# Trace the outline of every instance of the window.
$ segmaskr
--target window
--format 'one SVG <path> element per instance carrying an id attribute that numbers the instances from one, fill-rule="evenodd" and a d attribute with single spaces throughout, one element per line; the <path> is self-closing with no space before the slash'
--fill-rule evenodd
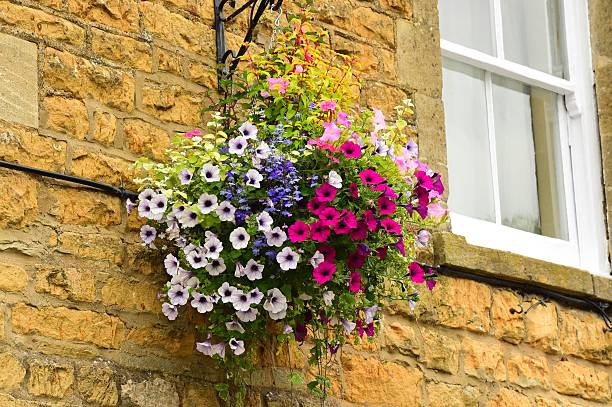
<path id="1" fill-rule="evenodd" d="M 588 31 L 587 0 L 439 0 L 441 43 L 443 62 L 443 84 L 450 192 L 449 201 L 453 231 L 464 236 L 469 243 L 508 251 L 605 274 L 609 272 L 603 215 L 600 157 L 596 121 Z"/>

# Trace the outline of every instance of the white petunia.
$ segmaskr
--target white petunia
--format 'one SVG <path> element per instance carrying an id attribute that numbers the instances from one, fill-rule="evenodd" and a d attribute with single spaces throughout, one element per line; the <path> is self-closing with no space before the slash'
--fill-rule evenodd
<path id="1" fill-rule="evenodd" d="M 219 275 L 225 271 L 226 269 L 223 258 L 217 258 L 219 259 L 214 259 L 208 262 L 206 269 L 211 276 L 215 276 Z"/>
<path id="2" fill-rule="evenodd" d="M 187 303 L 189 296 L 188 290 L 180 285 L 173 285 L 168 292 L 168 297 L 172 305 L 184 305 Z"/>
<path id="3" fill-rule="evenodd" d="M 143 225 L 140 230 L 140 236 L 143 242 L 148 245 L 149 244 L 153 243 L 157 235 L 157 230 L 154 228 L 148 225 Z"/>
<path id="4" fill-rule="evenodd" d="M 241 156 L 243 155 L 248 145 L 248 140 L 243 136 L 239 136 L 232 139 L 228 141 L 229 147 L 229 153 L 231 154 L 235 154 Z"/>
<path id="5" fill-rule="evenodd" d="M 190 183 L 193 177 L 193 173 L 187 169 L 185 169 L 181 171 L 178 176 L 180 180 L 182 185 L 186 185 Z"/>
<path id="6" fill-rule="evenodd" d="M 177 258 L 173 255 L 169 254 L 165 257 L 164 261 L 164 265 L 167 273 L 171 276 L 177 275 L 177 271 L 179 266 L 179 262 Z"/>
<path id="7" fill-rule="evenodd" d="M 182 213 L 178 219 L 182 226 L 186 228 L 190 228 L 196 226 L 198 223 L 198 217 L 197 213 L 194 212 L 187 208 L 186 208 Z"/>
<path id="8" fill-rule="evenodd" d="M 345 319 L 344 318 L 341 322 L 344 328 L 344 330 L 346 334 L 350 334 L 356 327 L 356 323 Z"/>
<path id="9" fill-rule="evenodd" d="M 234 276 L 238 278 L 243 277 L 246 275 L 245 271 L 245 267 L 239 262 L 238 261 L 235 265 L 235 271 Z"/>
<path id="10" fill-rule="evenodd" d="M 250 302 L 249 295 L 240 289 L 236 289 L 233 293 L 231 297 L 231 301 L 233 306 L 236 311 L 247 311 L 250 307 L 251 303 Z"/>
<path id="11" fill-rule="evenodd" d="M 270 313 L 279 313 L 287 309 L 287 302 L 286 298 L 278 288 L 274 288 L 267 291 L 268 297 L 264 303 L 263 308 Z"/>
<path id="12" fill-rule="evenodd" d="M 281 247 L 287 239 L 286 233 L 279 227 L 276 227 L 269 231 L 263 231 L 266 238 L 267 245 L 270 246 Z"/>
<path id="13" fill-rule="evenodd" d="M 220 296 L 220 298 L 223 303 L 227 303 L 231 302 L 231 299 L 232 295 L 237 288 L 234 287 L 230 285 L 226 282 L 224 282 L 219 288 L 217 292 Z"/>
<path id="14" fill-rule="evenodd" d="M 200 281 L 197 276 L 192 276 L 184 284 L 186 288 L 190 288 L 194 289 L 198 287 L 200 283 Z"/>
<path id="15" fill-rule="evenodd" d="M 214 307 L 214 302 L 210 296 L 206 296 L 194 291 L 192 294 L 193 299 L 191 302 L 191 306 L 196 309 L 200 313 L 206 313 L 212 311 Z"/>
<path id="16" fill-rule="evenodd" d="M 190 272 L 184 269 L 179 267 L 176 275 L 172 277 L 171 281 L 170 282 L 171 285 L 180 285 L 185 286 L 191 277 L 193 277 L 193 273 Z"/>
<path id="17" fill-rule="evenodd" d="M 235 214 L 236 208 L 228 201 L 224 201 L 217 207 L 216 212 L 219 217 L 220 221 L 228 221 L 233 222 L 235 219 Z"/>
<path id="18" fill-rule="evenodd" d="M 145 189 L 139 193 L 138 198 L 139 201 L 148 200 L 146 201 L 151 201 L 156 194 L 154 190 L 149 188 L 148 188 L 146 189 Z"/>
<path id="19" fill-rule="evenodd" d="M 338 189 L 342 188 L 342 180 L 341 176 L 335 171 L 333 170 L 329 172 L 328 179 L 328 183 L 334 187 Z"/>
<path id="20" fill-rule="evenodd" d="M 260 188 L 261 184 L 259 183 L 263 180 L 263 176 L 255 169 L 251 169 L 247 171 L 246 176 L 246 185 L 256 188 Z"/>
<path id="21" fill-rule="evenodd" d="M 285 318 L 286 317 L 287 309 L 285 309 L 277 313 L 269 312 L 269 317 L 273 320 L 281 320 Z"/>
<path id="22" fill-rule="evenodd" d="M 147 200 L 141 200 L 138 206 L 138 213 L 140 217 L 142 217 L 153 220 L 161 220 L 163 217 L 163 213 L 154 213 L 152 210 L 152 206 L 151 201 Z"/>
<path id="23" fill-rule="evenodd" d="M 258 215 L 256 217 L 258 228 L 259 231 L 268 231 L 270 230 L 273 223 L 273 220 L 269 213 L 264 211 L 265 212 L 262 212 Z"/>
<path id="24" fill-rule="evenodd" d="M 258 133 L 258 128 L 253 124 L 247 121 L 240 126 L 238 130 L 240 131 L 243 136 L 247 139 L 255 139 Z"/>
<path id="25" fill-rule="evenodd" d="M 217 209 L 218 205 L 218 201 L 217 196 L 203 193 L 198 200 L 198 207 L 203 214 L 207 214 Z"/>
<path id="26" fill-rule="evenodd" d="M 163 194 L 159 194 L 155 196 L 150 200 L 151 206 L 151 212 L 155 214 L 163 214 L 165 211 L 167 207 L 167 197 Z"/>
<path id="27" fill-rule="evenodd" d="M 236 340 L 235 338 L 231 338 L 229 342 L 228 343 L 230 347 L 230 348 L 234 353 L 237 356 L 242 354 L 245 352 L 244 341 L 240 340 Z"/>
<path id="28" fill-rule="evenodd" d="M 186 258 L 190 265 L 195 269 L 199 269 L 204 267 L 208 264 L 205 257 L 204 250 L 200 248 L 196 249 L 191 251 L 187 254 Z"/>
<path id="29" fill-rule="evenodd" d="M 262 272 L 264 269 L 264 265 L 257 263 L 254 259 L 250 259 L 244 268 L 244 273 L 246 276 L 250 281 L 254 281 L 262 278 Z"/>
<path id="30" fill-rule="evenodd" d="M 197 351 L 202 353 L 207 356 L 212 356 L 216 353 L 215 352 L 214 348 L 210 341 L 206 341 L 202 342 L 196 342 L 196 349 Z"/>
<path id="31" fill-rule="evenodd" d="M 380 156 L 387 156 L 387 155 L 389 151 L 389 147 L 387 147 L 385 143 L 381 141 L 377 141 L 375 151 L 374 149 L 374 153 Z"/>
<path id="32" fill-rule="evenodd" d="M 261 142 L 255 151 L 255 157 L 258 159 L 266 159 L 269 157 L 270 153 L 270 148 L 267 143 L 263 142 Z"/>
<path id="33" fill-rule="evenodd" d="M 322 294 L 323 300 L 326 306 L 331 306 L 334 298 L 335 298 L 335 293 L 332 291 L 327 291 Z"/>
<path id="34" fill-rule="evenodd" d="M 245 331 L 241 324 L 238 321 L 234 320 L 233 321 L 227 322 L 225 325 L 227 330 L 230 331 L 236 331 L 240 333 L 245 333 Z"/>
<path id="35" fill-rule="evenodd" d="M 167 221 L 168 227 L 166 230 L 167 237 L 170 241 L 171 240 L 177 239 L 180 235 L 180 229 L 178 223 L 178 222 L 173 220 L 168 222 Z"/>
<path id="36" fill-rule="evenodd" d="M 317 268 L 320 264 L 324 262 L 324 255 L 320 252 L 317 250 L 310 260 L 310 264 L 311 264 L 313 268 Z"/>
<path id="37" fill-rule="evenodd" d="M 163 305 L 162 303 L 162 312 L 168 319 L 172 321 L 176 319 L 178 316 L 178 307 L 168 303 L 164 303 Z"/>
<path id="38" fill-rule="evenodd" d="M 247 247 L 250 239 L 250 235 L 247 232 L 243 227 L 239 227 L 230 232 L 229 239 L 234 249 L 242 249 Z"/>
<path id="39" fill-rule="evenodd" d="M 207 182 L 215 182 L 220 181 L 220 171 L 218 167 L 214 165 L 208 163 L 204 165 L 203 166 L 201 170 L 201 175 L 206 181 Z"/>
<path id="40" fill-rule="evenodd" d="M 286 271 L 292 269 L 296 269 L 300 258 L 299 254 L 295 252 L 289 247 L 285 247 L 282 251 L 277 254 L 276 259 L 281 269 Z"/>
<path id="41" fill-rule="evenodd" d="M 221 241 L 216 237 L 212 237 L 205 240 L 204 248 L 206 249 L 206 257 L 210 259 L 218 259 L 220 254 L 223 250 L 223 246 Z"/>
<path id="42" fill-rule="evenodd" d="M 249 310 L 245 311 L 239 311 L 235 314 L 241 322 L 250 322 L 255 321 L 258 314 L 258 310 L 255 308 L 249 308 Z"/>
<path id="43" fill-rule="evenodd" d="M 251 304 L 259 304 L 265 295 L 257 288 L 255 288 L 248 293 Z"/>

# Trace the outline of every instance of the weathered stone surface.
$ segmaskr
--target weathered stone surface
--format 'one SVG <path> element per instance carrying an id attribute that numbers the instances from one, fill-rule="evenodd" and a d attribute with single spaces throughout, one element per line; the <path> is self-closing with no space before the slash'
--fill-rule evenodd
<path id="1" fill-rule="evenodd" d="M 26 371 L 21 362 L 13 354 L 6 352 L 0 354 L 0 366 L 3 366 L 0 370 L 0 389 L 9 390 L 17 390 L 21 385 L 25 377 Z"/>
<path id="2" fill-rule="evenodd" d="M 487 402 L 486 407 L 525 407 L 531 405 L 529 399 L 524 395 L 515 391 L 505 388 L 501 388 L 499 392 L 491 399 Z"/>
<path id="3" fill-rule="evenodd" d="M 217 400 L 217 391 L 211 386 L 203 384 L 188 384 L 183 400 L 183 407 L 219 407 L 219 404 Z"/>
<path id="4" fill-rule="evenodd" d="M 125 31 L 129 31 L 133 32 L 138 31 L 138 23 L 139 19 L 138 8 L 138 0 L 68 0 L 68 11 L 80 17 L 94 22 L 99 23 Z"/>
<path id="5" fill-rule="evenodd" d="M 30 366 L 30 375 L 28 383 L 28 391 L 32 394 L 38 396 L 47 396 L 57 398 L 61 398 L 67 395 L 74 381 L 74 370 L 72 366 L 68 364 L 57 364 L 47 361 L 35 361 Z"/>
<path id="6" fill-rule="evenodd" d="M 534 401 L 534 403 L 535 407 L 563 407 L 563 406 L 559 401 L 551 399 L 544 398 L 539 396 L 537 396 Z"/>
<path id="7" fill-rule="evenodd" d="M 145 111 L 163 121 L 168 121 L 187 125 L 198 126 L 202 120 L 201 112 L 203 99 L 202 95 L 189 91 L 177 85 L 164 85 L 152 83 L 146 83 L 143 88 L 142 93 L 142 103 Z"/>
<path id="8" fill-rule="evenodd" d="M 420 361 L 424 363 L 428 368 L 435 369 L 454 374 L 458 373 L 459 367 L 459 360 L 460 344 L 458 339 L 438 333 L 434 330 L 422 330 L 423 344 L 423 351 L 420 356 Z"/>
<path id="9" fill-rule="evenodd" d="M 122 264 L 124 257 L 124 246 L 121 239 L 115 237 L 96 234 L 85 234 L 70 232 L 63 232 L 59 237 L 61 245 L 60 252 L 71 254 L 80 258 L 108 261 L 118 265 Z"/>
<path id="10" fill-rule="evenodd" d="M 457 385 L 442 383 L 427 383 L 427 390 L 429 402 L 429 407 L 478 407 L 478 400 L 480 396 L 480 392 L 477 388 L 470 386 Z"/>
<path id="11" fill-rule="evenodd" d="M 390 349 L 395 350 L 403 354 L 407 354 L 418 355 L 420 352 L 420 340 L 417 336 L 415 329 L 410 325 L 408 325 L 406 320 L 391 320 L 385 319 L 385 328 L 383 332 L 385 339 L 385 346 Z"/>
<path id="12" fill-rule="evenodd" d="M 400 104 L 402 100 L 406 99 L 408 96 L 404 91 L 396 87 L 377 82 L 372 82 L 367 84 L 365 88 L 362 92 L 366 101 L 368 106 L 372 108 L 378 108 L 388 115 L 392 114 L 394 111 L 394 107 Z"/>
<path id="13" fill-rule="evenodd" d="M 556 353 L 560 350 L 559 339 L 559 331 L 557 317 L 557 309 L 555 304 L 548 304 L 547 307 L 539 306 L 534 307 L 525 317 L 527 333 L 526 342 L 537 346 L 550 353 Z"/>
<path id="14" fill-rule="evenodd" d="M 165 354 L 170 354 L 176 356 L 183 357 L 191 355 L 194 350 L 195 337 L 193 329 L 188 332 L 170 327 L 154 326 L 149 326 L 131 330 L 127 336 L 127 341 L 137 345 L 141 348 L 155 349 L 161 351 Z"/>
<path id="15" fill-rule="evenodd" d="M 19 173 L 6 171 L 0 172 L 0 194 L 4 199 L 0 200 L 0 228 L 15 227 L 20 228 L 29 224 L 35 219 L 38 214 L 38 208 L 37 195 L 38 183 L 30 176 Z M 19 205 L 14 204 L 19 201 Z"/>
<path id="16" fill-rule="evenodd" d="M 612 302 L 612 281 L 610 278 L 594 275 L 593 276 L 594 290 L 596 297 Z"/>
<path id="17" fill-rule="evenodd" d="M 37 45 L 9 35 L 0 33 L 0 51 L 3 57 L 0 61 L 0 86 L 3 90 L 0 94 L 0 119 L 18 123 L 33 127 L 38 127 L 38 84 L 37 61 Z M 15 7 L 9 3 L 1 3 L 0 8 L 0 22 L 4 18 L 1 11 L 3 7 Z"/>
<path id="18" fill-rule="evenodd" d="M 124 135 L 128 148 L 137 155 L 145 155 L 155 160 L 163 160 L 165 157 L 165 151 L 168 147 L 170 142 L 170 138 L 167 132 L 144 121 L 139 119 L 129 119 L 124 121 Z"/>
<path id="19" fill-rule="evenodd" d="M 493 294 L 493 299 L 491 311 L 492 325 L 492 332 L 496 338 L 501 339 L 514 344 L 520 343 L 525 336 L 525 325 L 522 314 L 515 313 L 511 313 L 510 310 L 516 308 L 521 302 L 518 296 L 511 291 L 503 290 L 495 290 Z"/>
<path id="20" fill-rule="evenodd" d="M 83 46 L 85 37 L 85 30 L 82 28 L 68 21 L 36 9 L 24 7 L 6 2 L 0 3 L 0 23 L 12 26 L 16 26 L 39 36 L 77 46 Z"/>
<path id="21" fill-rule="evenodd" d="M 106 105 L 128 112 L 132 111 L 134 107 L 134 78 L 128 73 L 93 63 L 88 60 L 75 56 L 69 53 L 47 48 L 45 54 L 45 63 L 43 73 L 44 82 L 55 89 L 69 92 L 79 99 L 90 98 L 95 99 Z"/>
<path id="22" fill-rule="evenodd" d="M 40 402 L 17 399 L 11 395 L 5 394 L 0 393 L 0 407 L 51 407 L 51 405 L 45 402 Z"/>
<path id="23" fill-rule="evenodd" d="M 189 76 L 190 80 L 198 84 L 213 90 L 217 86 L 217 82 L 216 71 L 211 67 L 204 64 L 200 62 L 194 61 L 190 61 L 188 67 Z"/>
<path id="24" fill-rule="evenodd" d="M 179 397 L 173 384 L 160 378 L 156 378 L 151 380 L 145 381 L 138 383 L 133 383 L 131 380 L 121 386 L 122 399 L 128 399 L 134 404 L 139 407 L 156 407 L 160 406 L 175 407 L 179 407 Z"/>
<path id="25" fill-rule="evenodd" d="M 124 324 L 119 318 L 90 311 L 85 311 L 70 309 L 63 307 L 54 308 L 48 307 L 37 308 L 24 304 L 16 304 L 12 310 L 12 320 L 13 330 L 19 334 L 37 334 L 51 338 L 68 341 L 72 340 L 92 343 L 103 348 L 118 348 L 123 340 L 125 333 Z"/>
<path id="26" fill-rule="evenodd" d="M 158 70 L 161 71 L 172 73 L 179 76 L 183 76 L 184 72 L 183 64 L 181 56 L 177 54 L 170 51 L 159 48 L 158 47 L 157 52 Z"/>
<path id="27" fill-rule="evenodd" d="M 11 264 L 3 262 L 0 262 L 0 291 L 12 291 L 16 292 L 23 291 L 27 285 L 29 278 L 27 273 L 24 268 L 16 264 Z"/>
<path id="28" fill-rule="evenodd" d="M 211 27 L 191 21 L 179 14 L 171 12 L 162 5 L 156 2 L 148 1 L 141 1 L 140 6 L 144 19 L 144 28 L 155 37 L 161 40 L 166 41 L 191 52 L 202 55 L 214 55 L 214 32 Z"/>
<path id="29" fill-rule="evenodd" d="M 411 19 L 413 13 L 412 0 L 380 0 L 380 3 L 383 8 L 388 9 L 399 12 L 403 19 Z"/>
<path id="30" fill-rule="evenodd" d="M 120 207 L 121 203 L 121 199 L 103 193 L 69 188 L 64 188 L 60 189 L 52 189 L 51 196 L 55 199 L 54 206 L 51 212 L 58 217 L 59 221 L 64 224 L 89 225 L 95 225 L 104 226 L 117 225 L 121 223 L 121 211 Z"/>
<path id="31" fill-rule="evenodd" d="M 123 186 L 128 189 L 132 178 L 129 172 L 129 163 L 124 160 L 102 154 L 81 149 L 76 149 L 73 153 L 72 158 L 71 173 L 77 176 L 94 179 L 118 186 Z"/>
<path id="32" fill-rule="evenodd" d="M 508 361 L 507 370 L 508 368 L 508 380 L 512 383 L 516 384 L 524 388 L 536 387 L 549 388 L 549 371 L 547 359 L 543 357 L 532 358 L 524 355 L 512 355 Z"/>
<path id="33" fill-rule="evenodd" d="M 213 22 L 214 18 L 213 9 L 207 0 L 168 0 L 169 3 L 177 7 L 187 11 L 202 18 L 206 25 L 210 26 Z"/>
<path id="34" fill-rule="evenodd" d="M 106 282 L 102 288 L 102 303 L 108 306 L 117 306 L 123 309 L 160 313 L 161 307 L 160 303 L 157 299 L 157 295 L 161 290 L 161 285 L 153 284 L 149 282 L 142 282 L 120 278 L 111 278 Z"/>
<path id="35" fill-rule="evenodd" d="M 593 294 L 593 287 L 591 274 L 582 270 L 529 258 L 520 255 L 502 251 L 469 245 L 463 237 L 449 233 L 436 233 L 433 238 L 436 256 L 435 260 L 439 264 L 452 265 L 493 275 L 539 283 L 547 286 L 560 288 L 582 294 Z"/>
<path id="36" fill-rule="evenodd" d="M 576 310 L 561 310 L 559 314 L 560 330 L 560 343 L 563 353 L 577 356 L 586 359 L 602 363 L 608 364 L 612 363 L 612 335 L 605 333 L 605 323 L 600 317 L 593 313 Z"/>
<path id="37" fill-rule="evenodd" d="M 5 313 L 3 309 L 1 307 L 0 310 L 0 341 L 4 339 L 5 335 Z"/>
<path id="38" fill-rule="evenodd" d="M 591 41 L 593 54 L 612 58 L 612 28 L 609 23 L 612 19 L 612 11 L 609 6 L 609 3 L 605 0 L 591 0 L 589 3 L 589 16 L 591 32 Z"/>
<path id="39" fill-rule="evenodd" d="M 475 340 L 465 337 L 463 340 L 464 369 L 466 374 L 486 381 L 505 381 L 506 377 L 506 373 L 503 353 L 501 347 L 498 343 L 493 343 Z"/>
<path id="40" fill-rule="evenodd" d="M 61 141 L 57 141 L 50 138 L 39 136 L 35 130 L 17 125 L 8 123 L 0 120 L 0 159 L 21 164 L 35 167 L 52 171 L 62 171 L 65 167 L 66 143 Z"/>
<path id="41" fill-rule="evenodd" d="M 367 76 L 374 76 L 377 70 L 379 63 L 378 59 L 373 47 L 369 45 L 343 37 L 339 35 L 335 35 L 333 38 L 333 46 L 336 51 L 342 54 L 352 56 L 355 60 L 358 69 Z"/>
<path id="42" fill-rule="evenodd" d="M 42 265 L 37 266 L 35 290 L 40 293 L 48 293 L 64 300 L 69 299 L 75 301 L 82 301 L 91 302 L 95 301 L 96 297 L 95 277 L 92 270 L 63 267 L 57 267 Z"/>
<path id="43" fill-rule="evenodd" d="M 61 97 L 46 97 L 43 102 L 47 118 L 45 126 L 49 129 L 66 134 L 74 138 L 81 140 L 85 139 L 89 130 L 89 126 L 86 105 L 80 100 Z"/>
<path id="44" fill-rule="evenodd" d="M 119 395 L 117 385 L 115 381 L 113 370 L 109 367 L 100 363 L 86 366 L 79 369 L 78 376 L 78 387 L 79 391 L 87 402 L 109 407 L 118 405 Z"/>
<path id="45" fill-rule="evenodd" d="M 375 404 L 384 406 L 405 407 L 412 407 L 420 404 L 422 399 L 421 390 L 423 375 L 420 370 L 401 366 L 395 363 L 382 363 L 374 358 L 364 358 L 357 356 L 344 356 L 342 362 L 344 373 L 345 391 L 344 395 L 346 400 L 357 403 Z"/>
<path id="46" fill-rule="evenodd" d="M 150 275 L 164 272 L 163 263 L 163 258 L 160 253 L 144 246 L 139 243 L 136 243 L 127 245 L 127 268 L 129 271 L 138 273 L 144 275 Z"/>
<path id="47" fill-rule="evenodd" d="M 152 66 L 152 55 L 151 46 L 143 42 L 127 37 L 112 34 L 96 29 L 92 29 L 92 48 L 94 52 L 100 56 L 120 63 L 133 68 L 147 72 L 151 72 Z"/>
<path id="48" fill-rule="evenodd" d="M 112 146 L 114 143 L 117 131 L 117 117 L 111 113 L 97 109 L 94 113 L 93 117 L 94 121 L 93 139 L 98 142 L 106 146 Z"/>
<path id="49" fill-rule="evenodd" d="M 418 127 L 419 145 L 419 159 L 429 163 L 431 165 L 447 162 L 446 150 L 447 152 L 444 122 L 443 103 L 439 98 L 434 98 L 417 91 L 414 99 L 416 115 L 416 122 Z M 447 178 L 443 178 L 447 183 Z"/>
<path id="50" fill-rule="evenodd" d="M 591 400 L 605 401 L 610 399 L 610 392 L 609 377 L 608 373 L 602 370 L 598 370 L 567 361 L 562 361 L 553 366 L 553 377 L 552 382 L 554 390 L 562 394 L 579 396 Z"/>

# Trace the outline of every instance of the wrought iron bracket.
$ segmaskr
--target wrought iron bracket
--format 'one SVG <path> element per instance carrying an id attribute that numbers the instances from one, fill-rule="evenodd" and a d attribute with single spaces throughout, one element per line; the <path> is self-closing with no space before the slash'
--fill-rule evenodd
<path id="1" fill-rule="evenodd" d="M 221 80 L 229 78 L 238 65 L 241 56 L 245 54 L 248 48 L 248 43 L 252 41 L 255 28 L 266 10 L 278 11 L 282 4 L 283 0 L 247 0 L 242 2 L 239 0 L 214 0 L 214 9 L 216 40 L 216 57 L 219 88 L 221 88 Z M 226 46 L 225 31 L 225 24 L 232 21 L 244 12 L 249 12 L 248 26 L 243 41 L 238 51 L 228 50 Z M 227 4 L 233 8 L 229 15 L 225 16 L 224 9 Z"/>

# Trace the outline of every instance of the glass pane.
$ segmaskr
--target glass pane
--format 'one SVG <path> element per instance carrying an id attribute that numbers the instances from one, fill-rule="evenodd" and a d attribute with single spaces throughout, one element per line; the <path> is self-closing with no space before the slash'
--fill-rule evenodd
<path id="1" fill-rule="evenodd" d="M 438 4 L 439 12 L 441 37 L 446 40 L 483 52 L 494 56 L 494 37 L 492 31 L 490 0 L 439 0 Z"/>
<path id="2" fill-rule="evenodd" d="M 505 58 L 514 62 L 561 77 L 565 76 L 561 44 L 563 40 L 562 25 L 560 15 L 559 0 L 502 0 L 501 3 Z"/>
<path id="3" fill-rule="evenodd" d="M 494 222 L 495 218 L 490 158 L 484 78 L 484 71 L 457 62 L 444 59 L 443 64 L 443 98 L 445 110 L 445 120 L 448 155 L 448 166 L 450 186 L 449 206 L 454 212 L 471 217 Z"/>
<path id="4" fill-rule="evenodd" d="M 501 215 L 502 224 L 529 232 L 568 240 L 567 223 L 561 161 L 557 112 L 557 95 L 541 89 L 533 88 L 510 79 L 493 76 L 493 100 Z"/>

